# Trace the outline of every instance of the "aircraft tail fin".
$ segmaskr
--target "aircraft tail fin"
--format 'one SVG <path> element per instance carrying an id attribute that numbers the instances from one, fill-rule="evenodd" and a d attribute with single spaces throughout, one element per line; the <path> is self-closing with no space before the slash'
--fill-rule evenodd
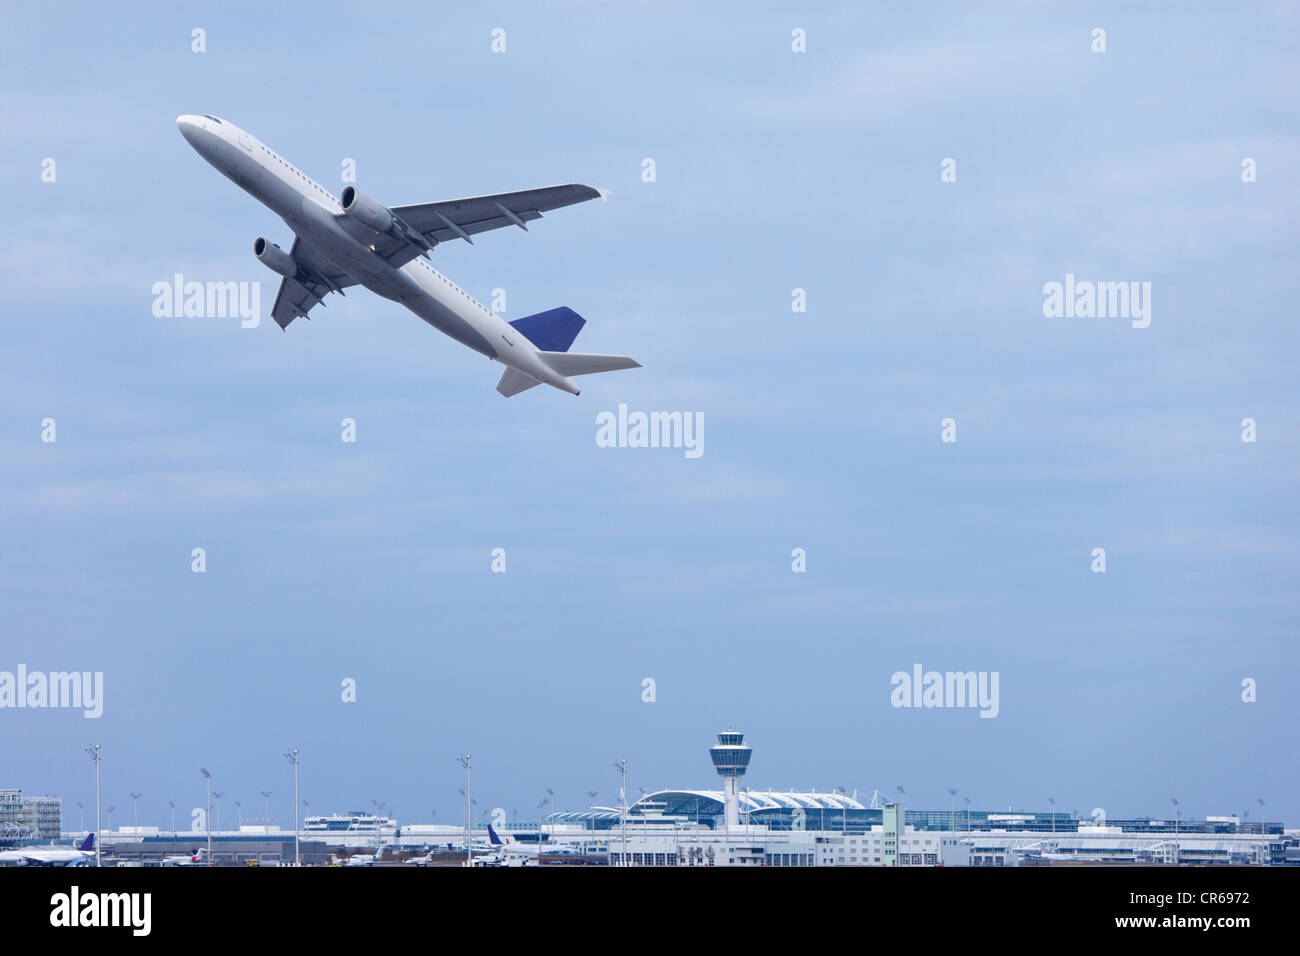
<path id="1" fill-rule="evenodd" d="M 491 824 L 488 824 L 488 830 L 489 838 L 491 845 L 496 846 L 503 845 L 503 842 Z"/>
<path id="2" fill-rule="evenodd" d="M 540 350 L 546 351 L 567 352 L 585 324 L 585 319 L 568 307 L 561 307 L 524 317 L 508 323 L 530 341 Z"/>
<path id="3" fill-rule="evenodd" d="M 95 835 L 93 832 L 89 834 L 78 848 L 81 852 L 88 852 L 93 850 Z"/>
<path id="4" fill-rule="evenodd" d="M 519 319 L 508 323 L 518 332 L 526 337 L 539 351 L 539 356 L 548 367 L 559 375 L 565 377 L 640 367 L 640 363 L 627 356 L 572 353 L 569 349 L 586 322 L 582 317 L 568 307 L 560 307 Z M 510 397 L 542 383 L 539 378 L 509 367 L 498 382 L 497 391 L 505 397 Z M 570 383 L 559 384 L 548 378 L 547 383 L 578 395 L 578 389 Z"/>

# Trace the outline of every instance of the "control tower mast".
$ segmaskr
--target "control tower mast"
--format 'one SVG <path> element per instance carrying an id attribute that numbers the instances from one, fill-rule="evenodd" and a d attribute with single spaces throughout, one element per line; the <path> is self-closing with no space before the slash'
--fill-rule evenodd
<path id="1" fill-rule="evenodd" d="M 717 735 L 719 743 L 709 750 L 716 771 L 722 779 L 724 796 L 725 816 L 725 825 L 728 830 L 739 827 L 739 778 L 745 774 L 753 749 L 743 744 L 744 734 L 730 729 Z"/>

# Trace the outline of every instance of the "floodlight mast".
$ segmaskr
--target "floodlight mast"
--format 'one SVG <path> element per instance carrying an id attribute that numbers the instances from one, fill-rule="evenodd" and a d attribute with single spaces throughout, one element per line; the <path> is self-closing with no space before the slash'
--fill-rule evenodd
<path id="1" fill-rule="evenodd" d="M 621 811 L 622 850 L 620 860 L 620 866 L 627 866 L 627 818 L 628 812 L 626 786 L 627 782 L 627 762 L 625 758 L 614 762 L 613 767 L 620 772 L 622 780 L 620 795 L 621 799 L 620 805 Z"/>
<path id="2" fill-rule="evenodd" d="M 102 823 L 101 818 L 101 777 L 102 745 L 96 744 L 85 749 L 90 756 L 95 766 L 96 780 L 96 826 L 95 843 L 96 867 L 101 866 Z"/>
<path id="3" fill-rule="evenodd" d="M 295 867 L 300 867 L 299 830 L 299 813 L 298 804 L 299 782 L 298 776 L 299 768 L 299 749 L 291 748 L 284 756 L 293 765 L 294 773 L 294 802 L 295 844 Z"/>
<path id="4" fill-rule="evenodd" d="M 465 793 L 466 799 L 466 829 L 465 833 L 466 847 L 466 867 L 472 867 L 472 849 L 471 772 L 471 754 L 468 753 L 458 758 L 458 762 L 466 770 L 467 780 Z"/>
<path id="5" fill-rule="evenodd" d="M 205 780 L 207 785 L 207 803 L 205 813 L 205 826 L 207 833 L 207 853 L 205 861 L 205 865 L 212 866 L 211 833 L 211 807 L 212 803 L 211 790 L 211 775 L 206 768 L 201 768 L 201 773 Z"/>

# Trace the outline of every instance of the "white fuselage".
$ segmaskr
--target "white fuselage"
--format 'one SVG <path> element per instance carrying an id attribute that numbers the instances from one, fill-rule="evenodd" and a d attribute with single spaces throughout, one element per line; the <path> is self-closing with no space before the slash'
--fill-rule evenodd
<path id="1" fill-rule="evenodd" d="M 344 208 L 333 195 L 246 131 L 215 117 L 184 115 L 177 119 L 179 129 L 196 151 L 213 166 L 277 214 L 299 239 L 371 292 L 402 304 L 438 330 L 485 356 L 572 394 L 579 394 L 575 385 L 549 367 L 539 356 L 537 348 L 496 313 L 492 312 L 419 257 L 396 268 L 341 224 Z"/>
<path id="2" fill-rule="evenodd" d="M 69 848 L 47 847 L 0 851 L 0 864 L 58 865 L 87 860 L 93 857 L 94 853 Z"/>

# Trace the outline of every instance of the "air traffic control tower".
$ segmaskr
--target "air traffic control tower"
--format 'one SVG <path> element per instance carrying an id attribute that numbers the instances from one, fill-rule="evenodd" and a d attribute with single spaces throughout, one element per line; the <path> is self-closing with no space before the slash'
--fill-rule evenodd
<path id="1" fill-rule="evenodd" d="M 743 744 L 744 734 L 730 729 L 717 735 L 719 743 L 709 750 L 715 769 L 722 779 L 725 811 L 725 825 L 728 830 L 739 827 L 739 778 L 745 774 L 753 749 Z"/>

